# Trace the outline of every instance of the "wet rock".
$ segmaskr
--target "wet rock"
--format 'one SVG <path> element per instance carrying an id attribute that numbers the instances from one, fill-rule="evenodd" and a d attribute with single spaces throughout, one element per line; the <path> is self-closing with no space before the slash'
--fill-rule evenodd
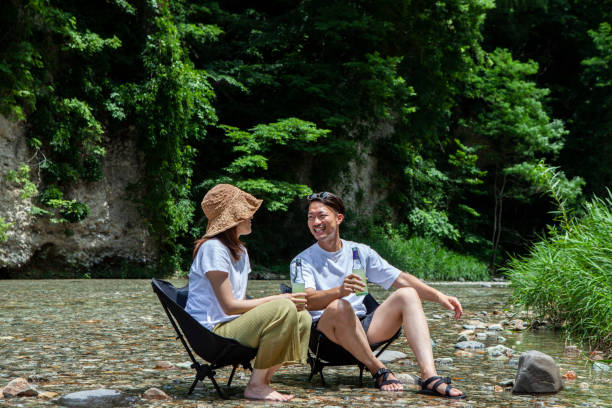
<path id="1" fill-rule="evenodd" d="M 190 369 L 193 363 L 189 361 L 189 362 L 178 363 L 177 362 L 176 367 L 183 369 Z"/>
<path id="2" fill-rule="evenodd" d="M 503 359 L 511 357 L 514 353 L 514 351 L 513 350 L 502 345 L 497 345 L 495 346 L 486 348 L 486 351 L 490 359 Z"/>
<path id="3" fill-rule="evenodd" d="M 157 388 L 150 388 L 145 391 L 143 395 L 144 399 L 153 400 L 169 400 L 173 398 L 171 397 L 163 391 Z"/>
<path id="4" fill-rule="evenodd" d="M 418 385 L 419 377 L 416 376 L 411 374 L 403 373 L 399 373 L 401 374 L 395 374 L 395 377 L 405 385 L 411 386 L 415 386 Z"/>
<path id="5" fill-rule="evenodd" d="M 502 392 L 504 391 L 503 387 L 499 386 L 500 385 L 495 385 L 494 388 L 494 392 Z"/>
<path id="6" fill-rule="evenodd" d="M 568 357 L 574 357 L 579 355 L 581 351 L 577 346 L 571 345 L 565 347 L 564 352 Z"/>
<path id="7" fill-rule="evenodd" d="M 173 370 L 178 368 L 175 365 L 168 361 L 158 361 L 154 367 L 154 369 L 161 370 Z"/>
<path id="8" fill-rule="evenodd" d="M 100 388 L 102 389 L 75 392 L 61 397 L 54 401 L 59 405 L 70 407 L 104 408 L 111 407 L 123 407 L 131 405 L 132 400 L 116 390 Z"/>
<path id="9" fill-rule="evenodd" d="M 518 370 L 513 389 L 513 393 L 551 393 L 558 392 L 563 386 L 559 369 L 551 356 L 535 350 L 531 350 L 521 354 L 519 361 Z"/>
<path id="10" fill-rule="evenodd" d="M 507 379 L 500 381 L 500 383 L 499 384 L 504 387 L 512 387 L 514 384 L 514 379 Z"/>
<path id="11" fill-rule="evenodd" d="M 33 383 L 41 383 L 50 381 L 46 377 L 36 374 L 32 374 L 34 375 L 30 375 L 27 379 L 28 382 Z"/>
<path id="12" fill-rule="evenodd" d="M 50 399 L 56 398 L 56 397 L 60 394 L 56 392 L 44 391 L 45 392 L 40 392 L 38 395 L 39 398 Z"/>
<path id="13" fill-rule="evenodd" d="M 483 340 L 481 341 L 487 340 L 488 337 L 486 333 L 477 333 L 476 335 L 476 339 L 479 340 Z"/>
<path id="14" fill-rule="evenodd" d="M 510 327 L 512 330 L 521 331 L 526 329 L 526 326 L 523 320 L 519 319 L 514 319 L 509 322 Z"/>
<path id="15" fill-rule="evenodd" d="M 407 354 L 406 354 L 402 352 L 391 350 L 385 350 L 378 358 L 382 363 L 387 364 L 407 357 Z"/>
<path id="16" fill-rule="evenodd" d="M 593 370 L 597 372 L 605 372 L 610 371 L 610 367 L 607 365 L 603 363 L 599 362 L 594 362 L 593 365 Z"/>
<path id="17" fill-rule="evenodd" d="M 437 358 L 433 361 L 436 365 L 445 366 L 452 366 L 453 364 L 453 359 L 448 357 L 446 358 Z"/>
<path id="18" fill-rule="evenodd" d="M 567 380 L 573 380 L 577 379 L 577 377 L 576 373 L 572 370 L 568 370 L 565 374 L 562 375 L 563 378 Z"/>
<path id="19" fill-rule="evenodd" d="M 458 336 L 457 341 L 457 342 L 470 341 L 470 336 L 468 334 L 462 333 Z"/>
<path id="20" fill-rule="evenodd" d="M 444 317 L 438 314 L 435 314 L 431 316 L 433 317 L 431 318 L 436 319 L 441 319 Z"/>
<path id="21" fill-rule="evenodd" d="M 482 287 L 487 288 L 491 288 L 492 286 L 491 284 L 487 282 L 484 282 L 479 285 Z"/>
<path id="22" fill-rule="evenodd" d="M 497 331 L 502 331 L 503 329 L 502 325 L 500 324 L 493 324 L 488 326 L 488 330 Z"/>
<path id="23" fill-rule="evenodd" d="M 485 348 L 485 344 L 475 341 L 463 341 L 455 344 L 455 348 L 464 349 L 480 349 Z"/>
<path id="24" fill-rule="evenodd" d="M 2 391 L 4 398 L 25 397 L 30 397 L 38 395 L 38 391 L 24 378 L 16 378 L 11 381 L 6 385 Z"/>
<path id="25" fill-rule="evenodd" d="M 467 330 L 472 330 L 472 332 L 475 328 L 476 330 L 476 325 L 469 324 L 465 324 L 464 323 L 463 328 Z"/>
<path id="26" fill-rule="evenodd" d="M 510 362 L 508 362 L 511 367 L 518 367 L 519 363 L 519 359 L 517 358 L 513 358 L 508 361 Z"/>

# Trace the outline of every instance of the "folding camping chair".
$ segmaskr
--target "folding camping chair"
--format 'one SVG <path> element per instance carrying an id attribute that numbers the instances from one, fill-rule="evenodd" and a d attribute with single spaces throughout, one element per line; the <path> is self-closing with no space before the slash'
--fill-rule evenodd
<path id="1" fill-rule="evenodd" d="M 193 363 L 191 367 L 196 370 L 196 377 L 187 394 L 191 394 L 199 381 L 203 382 L 206 377 L 210 379 L 220 397 L 226 399 L 219 387 L 214 377 L 216 374 L 215 369 L 230 365 L 234 366 L 226 386 L 230 387 L 236 368 L 240 365 L 252 371 L 251 361 L 257 353 L 257 349 L 245 346 L 235 340 L 217 335 L 204 327 L 184 310 L 188 296 L 188 286 L 177 288 L 170 283 L 162 280 L 152 279 L 152 286 L 162 305 L 170 321 Z M 204 359 L 205 363 L 201 364 L 194 358 L 194 353 Z"/>
<path id="2" fill-rule="evenodd" d="M 311 331 L 308 352 L 308 362 L 311 368 L 311 372 L 308 380 L 311 381 L 315 374 L 319 373 L 321 378 L 322 383 L 325 387 L 325 380 L 323 374 L 323 369 L 328 366 L 357 365 L 360 371 L 359 381 L 359 385 L 363 387 L 363 372 L 366 366 L 358 360 L 344 348 L 330 340 L 321 332 L 315 329 Z M 400 336 L 401 332 L 401 327 L 390 339 L 370 346 L 376 357 L 380 356 L 388 346 Z M 364 305 L 368 314 L 374 311 L 380 305 L 371 294 L 367 294 L 364 299 Z M 286 293 L 290 293 L 292 289 L 288 286 L 281 283 L 281 292 Z"/>

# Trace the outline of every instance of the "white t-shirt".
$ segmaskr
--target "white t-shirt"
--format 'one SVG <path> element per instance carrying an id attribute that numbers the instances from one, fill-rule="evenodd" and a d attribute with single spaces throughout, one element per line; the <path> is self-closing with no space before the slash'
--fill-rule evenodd
<path id="1" fill-rule="evenodd" d="M 227 272 L 234 299 L 245 299 L 248 276 L 251 270 L 246 247 L 239 261 L 234 261 L 228 248 L 218 239 L 214 238 L 206 241 L 201 245 L 192 264 L 189 274 L 189 294 L 185 310 L 209 330 L 213 329 L 217 324 L 232 320 L 240 315 L 225 315 L 210 282 L 206 274 L 210 271 L 218 271 Z"/>
<path id="2" fill-rule="evenodd" d="M 357 248 L 362 265 L 365 269 L 368 283 L 375 283 L 388 290 L 402 272 L 391 265 L 367 245 L 344 240 L 341 240 L 342 248 L 336 252 L 328 252 L 324 250 L 316 243 L 302 252 L 292 260 L 290 267 L 293 275 L 296 259 L 300 258 L 302 262 L 302 271 L 305 283 L 305 288 L 312 288 L 318 290 L 325 290 L 341 286 L 346 276 L 352 273 L 353 264 L 352 253 L 352 247 Z M 363 303 L 364 295 L 350 294 L 343 298 L 351 304 L 357 316 L 363 316 L 367 313 Z M 322 310 L 310 312 L 314 321 L 319 319 L 323 312 Z"/>

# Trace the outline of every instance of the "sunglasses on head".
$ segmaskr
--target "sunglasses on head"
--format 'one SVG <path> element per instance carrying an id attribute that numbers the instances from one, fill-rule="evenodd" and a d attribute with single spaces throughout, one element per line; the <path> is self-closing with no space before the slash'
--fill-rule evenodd
<path id="1" fill-rule="evenodd" d="M 325 200 L 329 197 L 331 197 L 331 193 L 327 192 L 322 192 L 320 193 L 314 193 L 308 196 L 307 195 L 307 200 L 310 201 L 317 199 L 320 199 Z"/>

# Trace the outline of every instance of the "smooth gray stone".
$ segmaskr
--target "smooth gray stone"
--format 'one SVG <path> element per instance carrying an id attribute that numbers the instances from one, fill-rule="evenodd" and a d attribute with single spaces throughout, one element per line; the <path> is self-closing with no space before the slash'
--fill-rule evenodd
<path id="1" fill-rule="evenodd" d="M 460 334 L 458 338 L 457 337 L 457 342 L 469 341 L 469 336 L 466 334 Z"/>
<path id="2" fill-rule="evenodd" d="M 464 349 L 478 349 L 485 348 L 485 344 L 475 341 L 463 341 L 455 344 L 455 348 Z"/>
<path id="3" fill-rule="evenodd" d="M 433 362 L 437 365 L 441 365 L 452 366 L 453 364 L 453 359 L 451 358 L 436 358 Z"/>
<path id="4" fill-rule="evenodd" d="M 464 329 L 469 330 L 475 330 L 476 328 L 476 326 L 474 325 L 464 324 L 463 327 Z"/>
<path id="5" fill-rule="evenodd" d="M 514 379 L 506 379 L 501 381 L 500 381 L 499 385 L 506 387 L 509 387 L 514 385 Z"/>
<path id="6" fill-rule="evenodd" d="M 483 283 L 482 282 L 480 286 L 483 287 L 487 288 L 491 288 L 493 286 L 490 283 L 486 282 Z"/>
<path id="7" fill-rule="evenodd" d="M 416 376 L 411 374 L 405 373 L 398 373 L 400 374 L 395 374 L 395 377 L 404 385 L 418 385 L 418 383 L 419 377 Z"/>
<path id="8" fill-rule="evenodd" d="M 563 388 L 559 367 L 555 363 L 552 357 L 536 350 L 529 350 L 520 355 L 518 369 L 513 389 L 513 393 L 519 394 L 546 393 L 553 393 L 557 392 Z"/>
<path id="9" fill-rule="evenodd" d="M 385 350 L 378 358 L 381 362 L 387 364 L 407 357 L 407 354 L 406 354 L 402 352 L 391 350 Z"/>
<path id="10" fill-rule="evenodd" d="M 594 362 L 593 365 L 593 370 L 599 372 L 605 372 L 610 371 L 610 367 L 607 365 L 603 363 L 599 362 Z"/>
<path id="11" fill-rule="evenodd" d="M 133 398 L 129 398 L 117 391 L 110 389 L 102 389 L 75 392 L 61 397 L 54 401 L 56 404 L 68 407 L 87 407 L 96 408 L 119 407 L 129 406 L 133 402 Z"/>

